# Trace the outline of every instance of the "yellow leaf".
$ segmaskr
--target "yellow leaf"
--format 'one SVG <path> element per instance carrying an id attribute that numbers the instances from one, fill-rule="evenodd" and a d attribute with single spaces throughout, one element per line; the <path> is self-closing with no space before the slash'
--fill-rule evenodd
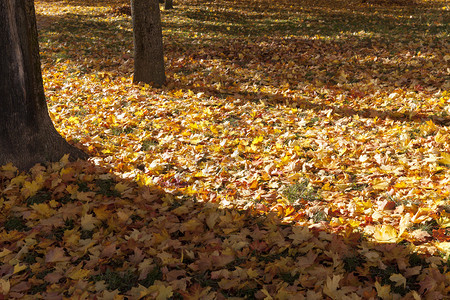
<path id="1" fill-rule="evenodd" d="M 258 188 L 258 180 L 256 179 L 254 180 L 253 180 L 249 186 L 250 189 L 254 189 L 253 190 Z"/>
<path id="2" fill-rule="evenodd" d="M 375 287 L 377 291 L 378 296 L 382 299 L 385 300 L 385 299 L 388 300 L 392 298 L 391 290 L 390 289 L 390 285 L 387 285 L 381 286 L 379 282 L 375 282 Z"/>
<path id="3" fill-rule="evenodd" d="M 21 190 L 22 195 L 27 198 L 33 196 L 43 187 L 44 181 L 44 180 L 41 174 L 35 180 L 31 182 L 27 181 L 24 182 L 24 185 L 22 189 Z"/>
<path id="4" fill-rule="evenodd" d="M 271 177 L 267 172 L 263 171 L 261 175 L 262 180 L 267 181 L 271 179 Z"/>
<path id="5" fill-rule="evenodd" d="M 16 264 L 18 265 L 14 265 L 13 275 L 14 274 L 19 273 L 21 271 L 26 269 L 27 267 L 26 265 L 22 265 Z"/>
<path id="6" fill-rule="evenodd" d="M 251 278 L 255 278 L 259 276 L 259 273 L 255 270 L 251 269 L 253 268 L 248 268 L 246 272 L 250 279 Z"/>
<path id="7" fill-rule="evenodd" d="M 403 216 L 402 217 L 399 224 L 399 231 L 398 236 L 400 237 L 403 233 L 409 226 L 411 223 L 411 217 L 410 213 L 408 213 Z"/>
<path id="8" fill-rule="evenodd" d="M 351 226 L 356 228 L 357 226 L 358 228 L 361 223 L 360 221 L 356 220 L 348 220 L 348 224 Z"/>
<path id="9" fill-rule="evenodd" d="M 2 171 L 5 171 L 16 172 L 18 169 L 11 163 L 9 163 L 5 165 L 0 167 L 1 172 Z"/>
<path id="10" fill-rule="evenodd" d="M 74 280 L 78 280 L 82 279 L 86 277 L 90 274 L 90 270 L 80 269 L 69 274 L 68 277 Z"/>
<path id="11" fill-rule="evenodd" d="M 126 184 L 124 184 L 120 182 L 115 185 L 115 190 L 116 190 L 121 193 L 122 193 L 128 189 L 129 189 L 129 186 Z"/>
<path id="12" fill-rule="evenodd" d="M 157 256 L 160 260 L 161 259 L 162 264 L 165 265 L 170 264 L 176 262 L 176 259 L 170 253 L 166 252 L 163 251 L 163 252 L 157 254 Z"/>
<path id="13" fill-rule="evenodd" d="M 252 142 L 253 145 L 256 145 L 261 143 L 264 139 L 264 137 L 262 136 L 257 136 L 259 137 L 255 137 Z"/>
<path id="14" fill-rule="evenodd" d="M 71 229 L 73 230 L 66 230 L 64 233 L 64 242 L 69 245 L 77 245 L 80 239 L 80 236 L 77 230 L 75 229 Z"/>
<path id="15" fill-rule="evenodd" d="M 9 293 L 10 289 L 10 283 L 8 279 L 0 279 L 0 294 L 4 296 L 5 296 Z"/>
<path id="16" fill-rule="evenodd" d="M 94 208 L 94 210 L 93 210 L 95 214 L 97 219 L 101 221 L 103 221 L 109 218 L 111 213 L 105 209 L 107 209 L 107 207 L 105 206 L 101 206 L 103 207 Z"/>
<path id="17" fill-rule="evenodd" d="M 91 214 L 85 214 L 85 215 L 81 217 L 81 227 L 83 230 L 87 230 L 89 231 L 94 229 L 100 221 Z"/>
<path id="18" fill-rule="evenodd" d="M 144 299 L 149 293 L 148 289 L 146 287 L 139 284 L 137 287 L 134 287 L 128 292 L 132 299 Z"/>
<path id="19" fill-rule="evenodd" d="M 191 209 L 184 205 L 182 206 L 175 208 L 177 209 L 172 210 L 172 214 L 173 213 L 178 216 L 186 215 L 190 210 Z"/>
<path id="20" fill-rule="evenodd" d="M 436 243 L 435 245 L 437 249 L 444 253 L 446 257 L 449 257 L 450 253 L 450 242 L 442 242 L 440 243 Z"/>
<path id="21" fill-rule="evenodd" d="M 337 299 L 339 296 L 339 294 L 337 292 L 339 285 L 340 280 L 343 278 L 343 275 L 333 275 L 333 277 L 327 277 L 326 283 L 323 290 L 324 293 L 333 299 Z"/>
<path id="22" fill-rule="evenodd" d="M 430 208 L 422 207 L 420 207 L 414 216 L 411 218 L 411 222 L 418 224 L 423 222 L 427 219 L 431 217 L 429 217 L 430 210 L 431 212 Z"/>
<path id="23" fill-rule="evenodd" d="M 381 182 L 377 182 L 372 185 L 372 188 L 378 190 L 386 190 L 388 188 L 389 184 L 389 182 L 385 181 L 379 181 Z"/>
<path id="24" fill-rule="evenodd" d="M 445 140 L 445 135 L 442 134 L 440 130 L 436 135 L 434 139 L 437 143 L 443 143 Z"/>
<path id="25" fill-rule="evenodd" d="M 443 152 L 440 153 L 442 158 L 439 161 L 438 159 L 438 163 L 446 165 L 450 165 L 450 154 Z"/>
<path id="26" fill-rule="evenodd" d="M 71 116 L 70 118 L 69 116 L 68 122 L 70 123 L 79 124 L 79 119 L 77 117 Z"/>
<path id="27" fill-rule="evenodd" d="M 397 283 L 394 285 L 397 286 L 403 285 L 404 289 L 406 286 L 406 278 L 401 274 L 392 274 L 389 279 L 393 282 Z"/>
<path id="28" fill-rule="evenodd" d="M 273 300 L 273 298 L 267 290 L 268 289 L 264 288 L 260 290 L 260 291 L 265 295 L 267 296 L 263 299 L 266 300 Z"/>
<path id="29" fill-rule="evenodd" d="M 69 162 L 69 154 L 65 154 L 60 160 L 60 164 L 63 166 L 67 165 Z"/>
<path id="30" fill-rule="evenodd" d="M 450 213 L 448 213 L 444 211 L 441 212 L 441 216 L 437 221 L 438 225 L 442 228 L 446 228 L 450 227 Z"/>
<path id="31" fill-rule="evenodd" d="M 383 225 L 380 227 L 376 227 L 374 233 L 374 238 L 375 238 L 377 242 L 384 243 L 395 243 L 399 241 L 399 238 L 397 230 L 392 226 L 390 225 Z"/>
<path id="32" fill-rule="evenodd" d="M 0 258 L 5 256 L 11 253 L 13 252 L 9 250 L 10 249 L 4 248 L 0 253 Z"/>
<path id="33" fill-rule="evenodd" d="M 34 204 L 30 207 L 34 210 L 41 215 L 47 218 L 55 214 L 56 212 L 56 211 L 50 208 L 48 204 L 44 203 L 40 203 L 38 204 Z"/>
<path id="34" fill-rule="evenodd" d="M 24 180 L 28 177 L 24 175 L 20 175 L 12 179 L 10 183 L 11 185 L 15 185 L 17 186 L 21 185 L 26 181 Z"/>
<path id="35" fill-rule="evenodd" d="M 167 286 L 167 287 L 161 282 L 160 281 L 156 281 L 155 284 L 149 287 L 149 292 L 152 293 L 157 293 L 157 296 L 153 299 L 158 300 L 164 300 L 168 299 L 173 296 L 173 290 L 171 286 Z"/>

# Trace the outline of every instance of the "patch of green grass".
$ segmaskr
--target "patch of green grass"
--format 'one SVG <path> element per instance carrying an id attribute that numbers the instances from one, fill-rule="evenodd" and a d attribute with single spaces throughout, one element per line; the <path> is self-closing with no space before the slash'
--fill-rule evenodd
<path id="1" fill-rule="evenodd" d="M 142 149 L 143 151 L 147 151 L 156 146 L 159 144 L 157 140 L 153 139 L 147 139 L 143 141 L 142 142 Z"/>
<path id="2" fill-rule="evenodd" d="M 112 127 L 111 129 L 111 133 L 116 136 L 122 135 L 121 134 L 125 131 L 120 127 Z"/>
<path id="3" fill-rule="evenodd" d="M 91 239 L 93 235 L 94 232 L 89 230 L 82 230 L 81 233 L 80 238 L 83 239 Z"/>
<path id="4" fill-rule="evenodd" d="M 217 289 L 219 288 L 218 281 L 210 278 L 210 271 L 207 271 L 203 273 L 197 273 L 192 276 L 192 281 L 197 283 L 201 285 L 203 287 L 212 287 L 213 289 Z"/>
<path id="5" fill-rule="evenodd" d="M 44 283 L 36 285 L 33 285 L 28 292 L 29 294 L 33 295 L 46 291 L 47 287 L 50 284 L 47 282 Z"/>
<path id="6" fill-rule="evenodd" d="M 31 205 L 43 203 L 51 200 L 51 195 L 48 191 L 40 190 L 42 191 L 38 191 L 35 195 L 28 198 L 27 198 L 26 202 L 28 206 L 33 206 Z"/>
<path id="7" fill-rule="evenodd" d="M 26 231 L 30 229 L 25 225 L 25 221 L 24 219 L 20 217 L 12 216 L 7 219 L 3 226 L 8 232 L 13 230 L 20 231 Z"/>
<path id="8" fill-rule="evenodd" d="M 351 256 L 346 257 L 343 259 L 344 263 L 344 269 L 348 272 L 352 272 L 357 270 L 355 269 L 359 266 L 362 266 L 363 263 L 365 263 L 365 258 L 359 255 L 353 255 Z"/>
<path id="9" fill-rule="evenodd" d="M 439 226 L 436 221 L 436 220 L 432 219 L 434 220 L 426 221 L 425 222 L 418 224 L 416 224 L 410 229 L 415 230 L 419 229 L 425 231 L 431 235 L 433 234 L 433 230 L 437 230 L 439 227 Z"/>
<path id="10" fill-rule="evenodd" d="M 298 273 L 294 274 L 290 273 L 282 273 L 279 275 L 281 279 L 285 282 L 290 283 L 288 284 L 293 285 L 295 281 L 299 278 L 300 274 Z"/>
<path id="11" fill-rule="evenodd" d="M 36 258 L 41 257 L 43 257 L 43 255 L 36 252 L 36 251 L 33 251 L 26 253 L 22 259 L 22 261 L 26 263 L 31 265 L 32 264 L 36 263 Z"/>
<path id="12" fill-rule="evenodd" d="M 290 203 L 293 203 L 299 200 L 303 200 L 310 201 L 319 200 L 321 199 L 317 192 L 314 188 L 310 186 L 309 181 L 308 179 L 302 179 L 302 181 L 293 184 L 287 187 L 283 193 Z"/>
<path id="13" fill-rule="evenodd" d="M 418 266 L 423 266 L 424 268 L 428 266 L 429 265 L 425 260 L 424 256 L 422 256 L 417 253 L 413 252 L 409 257 L 408 262 L 409 260 L 409 264 L 413 267 Z"/>
<path id="14" fill-rule="evenodd" d="M 162 272 L 158 266 L 156 266 L 147 274 L 146 278 L 145 278 L 139 282 L 142 285 L 148 288 L 149 287 L 154 284 L 155 281 L 158 280 L 162 280 Z"/>
<path id="15" fill-rule="evenodd" d="M 81 181 L 77 183 L 78 187 L 78 191 L 83 192 L 89 192 L 90 190 L 90 188 L 89 188 L 87 183 L 85 182 L 81 182 Z"/>
<path id="16" fill-rule="evenodd" d="M 125 293 L 138 284 L 138 275 L 130 271 L 122 272 L 111 271 L 110 269 L 107 269 L 105 273 L 97 275 L 91 277 L 91 281 L 96 282 L 101 281 L 105 281 L 108 291 L 118 290 L 123 293 Z"/>
<path id="17" fill-rule="evenodd" d="M 312 220 L 316 223 L 323 221 L 327 221 L 328 219 L 328 218 L 327 214 L 323 211 L 318 211 L 313 215 Z"/>
<path id="18" fill-rule="evenodd" d="M 62 204 L 66 204 L 70 202 L 72 202 L 75 200 L 73 199 L 72 199 L 70 194 L 64 194 L 63 196 L 55 200 L 58 202 Z"/>
<path id="19" fill-rule="evenodd" d="M 96 185 L 100 188 L 99 189 L 96 194 L 100 194 L 111 197 L 120 197 L 121 195 L 118 191 L 114 189 L 116 182 L 110 179 L 104 180 L 105 179 L 100 179 L 95 181 Z"/>
<path id="20" fill-rule="evenodd" d="M 67 219 L 64 226 L 56 227 L 52 230 L 52 234 L 56 240 L 61 241 L 64 235 L 64 233 L 66 230 L 70 230 L 74 228 L 74 220 L 72 219 Z"/>

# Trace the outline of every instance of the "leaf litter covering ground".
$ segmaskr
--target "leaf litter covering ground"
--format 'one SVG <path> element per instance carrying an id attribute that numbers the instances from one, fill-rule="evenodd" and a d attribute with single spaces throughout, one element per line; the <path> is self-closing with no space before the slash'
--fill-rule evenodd
<path id="1" fill-rule="evenodd" d="M 335 1 L 293 3 L 286 1 L 246 1 L 235 2 L 179 1 L 175 10 L 162 12 L 166 52 L 168 85 L 160 89 L 132 85 L 132 24 L 122 1 L 36 1 L 46 95 L 55 126 L 66 138 L 93 156 L 89 162 L 68 163 L 66 156 L 60 162 L 19 174 L 12 165 L 1 168 L 2 250 L 0 289 L 3 297 L 54 298 L 69 297 L 187 299 L 209 299 L 237 297 L 263 299 L 371 299 L 441 299 L 450 293 L 449 255 L 450 251 L 450 164 L 449 133 L 450 113 L 448 33 L 449 8 L 446 2 L 428 2 L 399 7 L 391 3 Z"/>

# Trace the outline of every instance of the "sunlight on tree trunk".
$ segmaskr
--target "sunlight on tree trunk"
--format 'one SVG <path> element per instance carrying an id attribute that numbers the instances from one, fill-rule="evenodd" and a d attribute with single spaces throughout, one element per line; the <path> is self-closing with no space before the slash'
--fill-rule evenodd
<path id="1" fill-rule="evenodd" d="M 135 61 L 134 59 L 134 74 L 133 83 L 142 82 L 159 86 L 164 84 L 166 79 L 165 74 L 162 35 L 160 12 L 158 0 L 131 0 L 133 24 L 134 50 Z"/>
<path id="2" fill-rule="evenodd" d="M 86 154 L 66 142 L 55 129 L 49 116 L 44 91 L 40 64 L 38 40 L 33 0 L 1 0 L 0 5 L 0 110 L 0 166 L 10 162 L 21 169 L 26 169 L 39 162 L 52 161 L 57 161 L 65 154 L 71 154 L 71 158 L 87 158 Z"/>

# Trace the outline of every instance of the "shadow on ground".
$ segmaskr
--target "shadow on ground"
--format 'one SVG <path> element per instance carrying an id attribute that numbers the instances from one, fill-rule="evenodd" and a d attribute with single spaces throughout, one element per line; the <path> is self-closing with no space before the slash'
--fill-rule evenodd
<path id="1" fill-rule="evenodd" d="M 139 185 L 133 181 L 113 175 L 110 170 L 86 161 L 68 163 L 64 161 L 46 166 L 36 166 L 28 173 L 18 175 L 11 166 L 0 170 L 2 209 L 0 234 L 2 247 L 0 274 L 2 278 L 2 295 L 11 299 L 28 295 L 47 298 L 124 295 L 134 299 L 144 296 L 177 299 L 198 294 L 208 298 L 244 297 L 250 299 L 261 299 L 270 296 L 276 298 L 317 299 L 326 297 L 337 298 L 354 295 L 364 298 L 372 298 L 386 294 L 412 298 L 418 294 L 428 298 L 439 299 L 448 292 L 449 284 L 445 276 L 449 266 L 440 256 L 420 255 L 410 251 L 407 244 L 380 244 L 367 241 L 359 230 L 348 227 L 338 228 L 341 234 L 336 233 L 324 222 L 308 227 L 296 225 L 295 221 L 285 222 L 280 217 L 288 217 L 282 212 L 261 213 L 254 209 L 245 210 L 219 207 L 216 203 L 202 202 L 181 190 L 174 194 L 166 193 L 156 187 Z"/>

